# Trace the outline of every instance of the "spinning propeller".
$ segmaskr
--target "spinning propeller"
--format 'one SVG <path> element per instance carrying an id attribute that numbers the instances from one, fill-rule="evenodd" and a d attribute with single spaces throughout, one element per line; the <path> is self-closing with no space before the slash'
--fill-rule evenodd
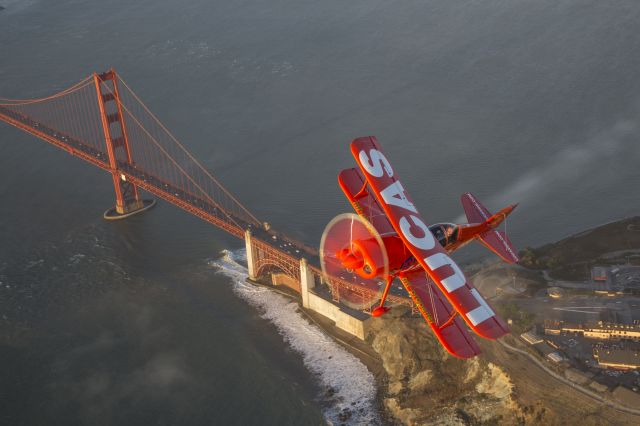
<path id="1" fill-rule="evenodd" d="M 385 280 L 389 275 L 389 258 L 382 238 L 370 223 L 356 214 L 346 213 L 337 216 L 327 225 L 323 233 L 320 246 L 320 259 L 324 279 L 329 282 L 333 279 L 341 279 L 352 284 L 353 288 L 341 288 L 339 296 L 341 302 L 354 309 L 362 310 L 370 308 L 376 301 L 380 300 L 385 289 Z M 373 316 L 378 316 L 385 312 L 388 308 L 377 308 L 372 311 Z"/>

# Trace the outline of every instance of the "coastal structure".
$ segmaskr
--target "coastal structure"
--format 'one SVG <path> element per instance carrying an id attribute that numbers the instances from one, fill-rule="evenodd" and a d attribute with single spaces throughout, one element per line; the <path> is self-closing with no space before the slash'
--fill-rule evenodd
<path id="1" fill-rule="evenodd" d="M 527 343 L 533 347 L 540 355 L 547 358 L 555 363 L 559 363 L 564 361 L 564 357 L 558 352 L 556 347 L 553 346 L 548 342 L 539 337 L 533 330 L 526 332 L 521 334 L 521 338 Z"/>
<path id="2" fill-rule="evenodd" d="M 612 296 L 624 294 L 640 294 L 640 267 L 628 265 L 596 266 L 592 267 L 591 272 L 591 277 L 594 287 L 594 291 L 596 294 Z"/>
<path id="3" fill-rule="evenodd" d="M 604 345 L 595 345 L 593 349 L 593 356 L 600 367 L 624 370 L 635 370 L 640 369 L 640 348 L 636 347 L 611 347 Z"/>
<path id="4" fill-rule="evenodd" d="M 637 320 L 632 324 L 615 323 L 600 321 L 594 323 L 580 324 L 576 324 L 566 323 L 562 321 L 556 321 L 546 320 L 544 326 L 545 334 L 554 335 L 558 335 L 564 333 L 577 333 L 582 335 L 586 338 L 604 340 L 623 340 L 640 341 L 640 324 Z"/>
<path id="5" fill-rule="evenodd" d="M 368 321 L 371 317 L 370 311 L 360 311 L 349 308 L 339 303 L 341 293 L 350 292 L 352 296 L 359 294 L 364 299 L 372 299 L 377 298 L 377 293 L 364 287 L 357 286 L 348 281 L 323 276 L 317 256 L 310 256 L 310 261 L 303 257 L 297 257 L 291 254 L 291 250 L 279 250 L 273 246 L 296 247 L 291 242 L 275 235 L 271 238 L 274 243 L 268 244 L 254 236 L 248 229 L 245 233 L 245 242 L 249 280 L 267 282 L 275 286 L 284 286 L 294 293 L 299 295 L 303 308 L 321 314 L 334 322 L 335 326 L 362 340 L 366 338 Z M 396 305 L 404 305 L 413 308 L 413 303 L 409 298 L 396 295 L 389 295 L 387 300 Z"/>
<path id="6" fill-rule="evenodd" d="M 536 344 L 541 343 L 544 341 L 537 334 L 532 331 L 528 331 L 528 332 L 523 333 L 522 332 L 521 337 L 523 340 L 531 345 L 535 345 Z"/>

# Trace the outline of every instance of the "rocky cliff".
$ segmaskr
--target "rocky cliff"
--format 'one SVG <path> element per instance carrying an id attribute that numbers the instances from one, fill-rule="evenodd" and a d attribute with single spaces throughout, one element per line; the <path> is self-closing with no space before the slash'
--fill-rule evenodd
<path id="1" fill-rule="evenodd" d="M 519 423 L 524 414 L 511 394 L 513 386 L 508 375 L 498 366 L 482 358 L 465 361 L 450 356 L 439 344 L 421 318 L 410 316 L 406 310 L 395 308 L 382 319 L 374 319 L 368 341 L 380 356 L 387 375 L 387 381 L 383 385 L 383 404 L 392 417 L 391 422 L 406 424 L 434 424 L 459 425 L 472 424 Z"/>
<path id="2" fill-rule="evenodd" d="M 477 339 L 484 353 L 471 360 L 460 360 L 449 355 L 439 344 L 421 317 L 411 315 L 407 309 L 395 307 L 382 318 L 372 318 L 367 342 L 379 355 L 385 372 L 378 375 L 381 403 L 388 416 L 387 423 L 411 425 L 542 425 L 575 424 L 578 418 L 581 426 L 612 425 L 638 425 L 640 417 L 613 409 L 559 382 L 534 365 L 529 358 L 509 350 L 497 342 Z M 510 335 L 504 339 L 511 345 L 526 347 Z"/>

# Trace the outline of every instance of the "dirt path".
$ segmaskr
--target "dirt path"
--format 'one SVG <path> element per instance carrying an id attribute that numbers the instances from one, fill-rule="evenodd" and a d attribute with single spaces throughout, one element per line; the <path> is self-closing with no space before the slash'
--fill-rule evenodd
<path id="1" fill-rule="evenodd" d="M 605 398 L 594 392 L 563 377 L 550 369 L 542 362 L 534 356 L 507 343 L 501 340 L 498 342 L 509 350 L 514 351 L 527 357 L 535 363 L 548 374 L 557 380 L 597 401 L 602 403 L 619 411 L 632 414 L 636 416 L 640 416 L 640 410 L 627 407 L 616 402 Z"/>
<path id="2" fill-rule="evenodd" d="M 552 376 L 549 372 L 527 356 L 526 352 L 518 350 L 509 345 L 510 349 L 495 342 L 484 342 L 481 344 L 487 360 L 495 363 L 505 370 L 513 382 L 515 398 L 529 413 L 536 424 L 575 424 L 578 420 L 581 426 L 606 424 L 619 425 L 635 425 L 640 424 L 640 416 L 621 411 L 596 399 L 592 396 L 581 392 L 565 382 L 564 378 L 556 374 Z"/>

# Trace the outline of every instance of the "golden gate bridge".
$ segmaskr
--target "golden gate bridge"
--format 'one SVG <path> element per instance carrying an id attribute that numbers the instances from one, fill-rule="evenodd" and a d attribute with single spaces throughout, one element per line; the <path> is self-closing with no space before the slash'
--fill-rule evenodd
<path id="1" fill-rule="evenodd" d="M 154 200 L 143 200 L 140 189 L 177 206 L 246 242 L 250 278 L 255 279 L 277 272 L 290 277 L 284 283 L 296 291 L 301 292 L 301 264 L 308 269 L 313 280 L 327 284 L 333 301 L 340 301 L 340 295 L 346 291 L 370 301 L 378 293 L 345 279 L 323 276 L 320 269 L 317 251 L 272 229 L 258 219 L 244 206 L 214 177 L 157 118 L 119 75 L 112 69 L 102 74 L 94 73 L 76 84 L 56 94 L 44 98 L 24 100 L 0 98 L 0 119 L 108 172 L 112 177 L 116 201 L 115 207 L 105 212 L 105 219 L 122 219 L 152 207 Z M 410 298 L 398 295 L 389 295 L 389 302 L 414 307 Z"/>

